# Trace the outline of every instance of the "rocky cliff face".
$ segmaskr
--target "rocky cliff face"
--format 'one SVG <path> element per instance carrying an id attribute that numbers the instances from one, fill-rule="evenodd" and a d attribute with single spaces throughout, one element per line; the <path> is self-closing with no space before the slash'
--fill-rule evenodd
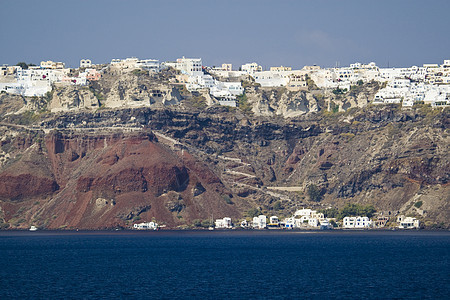
<path id="1" fill-rule="evenodd" d="M 172 228 L 192 223 L 194 219 L 207 220 L 211 215 L 239 217 L 241 213 L 236 205 L 227 203 L 224 197 L 229 197 L 230 193 L 217 176 L 186 151 L 173 151 L 158 143 L 156 137 L 150 132 L 135 134 L 114 133 L 93 135 L 53 132 L 41 140 L 29 135 L 29 142 L 16 152 L 16 156 L 6 163 L 0 175 L 0 205 L 2 209 L 2 224 L 8 223 L 12 228 L 25 228 L 32 224 L 48 229 L 67 228 L 84 228 L 89 229 L 131 226 L 133 222 L 155 220 Z M 11 143 L 17 143 L 15 138 Z"/>
<path id="2" fill-rule="evenodd" d="M 168 80 L 172 76 L 169 71 L 159 74 L 149 75 L 148 72 L 136 70 L 122 74 L 118 74 L 112 69 L 108 69 L 104 73 L 102 78 L 97 82 L 92 82 L 89 86 L 83 87 L 66 84 L 59 84 L 55 86 L 51 97 L 48 101 L 47 108 L 52 112 L 88 110 L 96 110 L 101 107 L 106 108 L 145 107 L 174 105 L 179 103 L 183 98 L 175 85 L 171 85 Z"/>
<path id="3" fill-rule="evenodd" d="M 351 90 L 342 94 L 334 94 L 332 90 L 321 90 L 317 88 L 310 88 L 309 90 L 293 92 L 285 88 L 263 88 L 253 85 L 246 87 L 245 91 L 247 99 L 252 108 L 252 112 L 257 116 L 282 116 L 286 118 L 295 118 L 309 113 L 313 113 L 325 110 L 345 111 L 351 108 L 361 108 L 367 106 L 373 99 L 380 86 L 377 82 L 371 82 L 357 86 L 352 86 Z"/>
<path id="4" fill-rule="evenodd" d="M 403 111 L 396 106 L 367 107 L 367 101 L 378 88 L 375 83 L 355 88 L 345 95 L 325 94 L 318 90 L 291 92 L 281 89 L 262 89 L 253 85 L 246 88 L 246 101 L 252 111 L 216 106 L 204 107 L 194 100 L 177 102 L 168 107 L 171 87 L 176 95 L 185 93 L 161 78 L 128 74 L 121 76 L 106 73 L 101 82 L 84 89 L 69 87 L 54 92 L 51 98 L 37 100 L 0 95 L 0 147 L 0 227 L 25 228 L 32 224 L 45 228 L 98 228 L 127 227 L 134 223 L 153 220 L 172 228 L 190 225 L 195 221 L 228 216 L 234 219 L 244 216 L 249 209 L 256 208 L 268 215 L 288 216 L 301 206 L 340 207 L 348 203 L 373 204 L 377 210 L 416 216 L 428 227 L 450 227 L 449 110 L 434 110 L 425 106 Z M 20 107 L 40 107 L 46 101 L 60 113 L 42 112 L 36 109 L 22 114 L 10 114 Z M 320 202 L 312 202 L 306 190 L 313 185 L 320 191 Z M 159 103 L 153 97 L 153 90 L 163 91 L 163 86 L 168 89 Z M 146 105 L 127 105 L 130 101 Z"/>
<path id="5" fill-rule="evenodd" d="M 85 87 L 82 88 L 70 85 L 66 85 L 58 87 L 53 91 L 52 98 L 48 105 L 49 110 L 53 112 L 67 111 L 71 110 L 88 109 L 97 109 L 101 106 L 99 101 L 92 91 Z"/>

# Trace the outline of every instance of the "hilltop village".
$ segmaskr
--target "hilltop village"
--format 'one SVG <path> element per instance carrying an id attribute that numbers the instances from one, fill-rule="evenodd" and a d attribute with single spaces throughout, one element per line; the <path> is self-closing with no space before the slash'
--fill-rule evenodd
<path id="1" fill-rule="evenodd" d="M 211 105 L 216 103 L 226 106 L 236 107 L 236 99 L 244 93 L 242 78 L 249 78 L 259 86 L 269 88 L 284 87 L 289 91 L 295 92 L 307 90 L 312 84 L 321 89 L 328 90 L 337 95 L 344 94 L 353 88 L 369 82 L 380 82 L 382 86 L 370 101 L 374 104 L 400 104 L 404 107 L 410 107 L 418 103 L 429 104 L 433 107 L 446 106 L 450 105 L 450 60 L 444 60 L 443 64 L 425 64 L 421 67 L 415 66 L 407 68 L 380 68 L 373 62 L 367 64 L 355 63 L 347 67 L 323 68 L 319 66 L 305 66 L 299 70 L 294 70 L 288 66 L 272 67 L 268 70 L 263 70 L 262 66 L 256 63 L 247 63 L 234 70 L 232 64 L 224 64 L 220 67 L 210 67 L 204 66 L 200 58 L 188 58 L 182 57 L 173 62 L 160 62 L 155 59 L 140 59 L 136 58 L 114 59 L 108 64 L 95 65 L 88 59 L 81 59 L 79 68 L 75 69 L 66 68 L 64 62 L 42 61 L 39 66 L 29 65 L 24 63 L 13 66 L 0 66 L 0 90 L 12 94 L 41 97 L 52 91 L 54 87 L 68 85 L 85 86 L 90 82 L 98 81 L 105 72 L 124 74 L 131 71 L 138 75 L 139 70 L 153 74 L 171 67 L 179 72 L 171 81 L 171 85 L 184 85 L 188 91 L 207 91 L 211 97 L 207 99 L 207 104 Z M 141 102 L 141 106 L 151 105 L 147 102 Z"/>

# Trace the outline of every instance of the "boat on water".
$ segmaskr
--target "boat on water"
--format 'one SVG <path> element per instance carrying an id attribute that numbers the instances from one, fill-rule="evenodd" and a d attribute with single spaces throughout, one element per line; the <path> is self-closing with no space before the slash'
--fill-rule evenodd
<path id="1" fill-rule="evenodd" d="M 320 222 L 320 230 L 329 230 L 333 229 L 333 227 L 329 222 L 328 220 L 324 220 Z"/>
<path id="2" fill-rule="evenodd" d="M 37 231 L 38 229 L 36 226 L 32 225 L 29 230 L 30 231 Z"/>

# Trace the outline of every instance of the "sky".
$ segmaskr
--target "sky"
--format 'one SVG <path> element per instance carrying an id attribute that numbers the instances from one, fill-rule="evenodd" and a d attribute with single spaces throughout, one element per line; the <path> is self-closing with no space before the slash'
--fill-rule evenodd
<path id="1" fill-rule="evenodd" d="M 89 58 L 94 63 L 108 63 L 114 58 L 137 57 L 141 59 L 158 59 L 162 61 L 173 61 L 180 57 L 202 58 L 205 66 L 219 66 L 223 63 L 232 63 L 235 70 L 243 63 L 256 62 L 267 69 L 272 66 L 289 66 L 296 68 L 315 64 L 323 67 L 346 66 L 355 62 L 368 63 L 374 61 L 381 67 L 405 67 L 427 63 L 442 64 L 444 59 L 450 59 L 450 0 L 230 0 L 71 0 L 0 0 L 0 65 L 5 64 L 13 65 L 21 61 L 38 64 L 43 60 L 63 61 L 69 67 L 78 67 L 80 59 Z"/>

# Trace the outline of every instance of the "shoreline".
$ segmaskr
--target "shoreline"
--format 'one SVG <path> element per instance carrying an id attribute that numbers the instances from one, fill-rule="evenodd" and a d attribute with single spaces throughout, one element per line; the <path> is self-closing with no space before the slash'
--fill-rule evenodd
<path id="1" fill-rule="evenodd" d="M 441 235 L 450 236 L 450 230 L 438 229 L 423 229 L 419 230 L 415 229 L 382 230 L 378 229 L 374 230 L 344 230 L 340 229 L 328 230 L 242 230 L 197 230 L 193 229 L 183 230 L 176 229 L 154 230 L 119 230 L 104 229 L 100 230 L 40 230 L 36 231 L 22 230 L 0 230 L 0 237 L 7 237 L 22 236 L 26 237 L 53 236 L 139 236 L 163 236 L 167 235 L 180 236 L 188 235 L 209 236 L 253 236 L 302 235 L 325 235 L 329 236 L 338 235 L 370 235 L 375 234 L 390 235 Z"/>

